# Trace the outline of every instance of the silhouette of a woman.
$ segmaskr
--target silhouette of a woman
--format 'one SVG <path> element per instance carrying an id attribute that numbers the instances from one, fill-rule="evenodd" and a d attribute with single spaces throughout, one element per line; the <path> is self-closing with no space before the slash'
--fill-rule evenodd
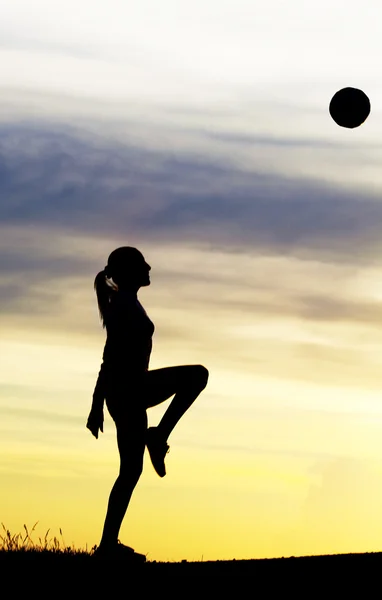
<path id="1" fill-rule="evenodd" d="M 98 556 L 125 556 L 134 560 L 145 560 L 145 556 L 137 553 L 131 548 L 120 543 L 118 534 L 133 491 L 142 473 L 144 451 L 147 446 L 153 466 L 160 478 L 166 475 L 164 460 L 169 448 L 167 440 L 178 421 L 206 386 L 209 373 L 203 365 L 187 365 L 148 370 L 154 326 L 137 298 L 139 287 L 150 285 L 149 272 L 151 268 L 137 248 L 125 246 L 116 249 L 110 254 L 106 268 L 97 274 L 94 284 L 102 323 L 108 332 L 103 354 L 103 360 L 93 395 L 93 402 L 86 426 L 98 440 L 98 431 L 103 432 L 103 407 L 105 399 L 108 410 L 116 425 L 118 447 L 120 456 L 120 471 L 110 494 L 102 538 L 96 552 Z M 157 427 L 148 427 L 146 408 L 155 406 L 176 394 Z"/>

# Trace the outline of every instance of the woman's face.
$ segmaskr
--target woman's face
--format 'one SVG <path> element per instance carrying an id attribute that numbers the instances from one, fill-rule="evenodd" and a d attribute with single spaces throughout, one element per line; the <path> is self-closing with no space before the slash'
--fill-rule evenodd
<path id="1" fill-rule="evenodd" d="M 119 277 L 120 283 L 127 284 L 132 284 L 137 287 L 146 286 L 150 285 L 150 281 L 149 272 L 151 270 L 151 266 L 147 263 L 142 255 L 139 255 L 133 264 L 129 263 L 122 277 Z"/>
<path id="2" fill-rule="evenodd" d="M 143 256 L 142 257 L 142 261 L 141 265 L 142 265 L 139 270 L 139 274 L 140 272 L 142 276 L 142 284 L 140 285 L 145 286 L 150 285 L 150 280 L 149 271 L 151 270 L 151 266 L 146 262 Z"/>

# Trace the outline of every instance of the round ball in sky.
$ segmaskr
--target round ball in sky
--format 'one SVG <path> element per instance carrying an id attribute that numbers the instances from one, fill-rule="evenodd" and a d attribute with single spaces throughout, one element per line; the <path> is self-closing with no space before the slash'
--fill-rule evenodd
<path id="1" fill-rule="evenodd" d="M 329 106 L 329 111 L 332 118 L 339 126 L 347 128 L 355 128 L 363 124 L 369 115 L 371 110 L 370 101 L 366 94 L 362 90 L 351 87 L 340 89 L 333 97 Z"/>

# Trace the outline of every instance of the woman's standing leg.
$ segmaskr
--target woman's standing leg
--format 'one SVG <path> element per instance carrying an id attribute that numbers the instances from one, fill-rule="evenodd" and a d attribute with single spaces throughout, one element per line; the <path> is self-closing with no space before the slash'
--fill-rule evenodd
<path id="1" fill-rule="evenodd" d="M 147 423 L 147 414 L 144 406 L 125 411 L 115 420 L 117 432 L 117 440 L 120 457 L 120 471 L 110 494 L 105 522 L 100 546 L 105 547 L 113 546 L 118 543 L 118 534 L 133 492 L 143 470 L 143 459 L 146 441 Z"/>

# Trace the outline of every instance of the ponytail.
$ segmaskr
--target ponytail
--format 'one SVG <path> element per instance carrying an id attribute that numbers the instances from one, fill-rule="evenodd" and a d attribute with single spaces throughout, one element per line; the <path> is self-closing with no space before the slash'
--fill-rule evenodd
<path id="1" fill-rule="evenodd" d="M 100 319 L 101 319 L 103 328 L 105 328 L 107 321 L 108 315 L 108 311 L 110 300 L 112 295 L 117 289 L 116 285 L 108 282 L 106 275 L 105 270 L 98 272 L 95 278 L 94 284 L 94 288 L 96 292 L 99 311 Z"/>

